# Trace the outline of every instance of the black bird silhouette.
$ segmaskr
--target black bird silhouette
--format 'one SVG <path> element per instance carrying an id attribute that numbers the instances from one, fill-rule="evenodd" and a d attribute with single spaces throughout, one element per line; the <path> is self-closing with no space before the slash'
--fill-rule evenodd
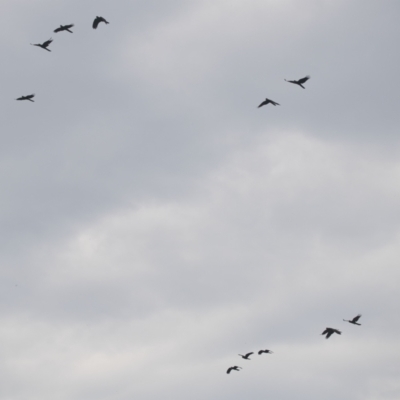
<path id="1" fill-rule="evenodd" d="M 266 349 L 267 350 L 262 350 L 258 351 L 259 356 L 260 355 L 264 353 L 270 353 L 268 354 L 274 353 L 270 350 Z"/>
<path id="2" fill-rule="evenodd" d="M 338 330 L 333 328 L 326 328 L 322 334 L 323 335 L 327 334 L 326 335 L 326 339 L 328 339 L 333 333 L 337 333 L 337 334 L 341 335 L 341 331 Z"/>
<path id="3" fill-rule="evenodd" d="M 251 352 L 249 353 L 248 353 L 245 355 L 244 355 L 239 354 L 239 357 L 240 355 L 243 359 L 250 360 L 250 359 L 249 357 L 253 354 L 255 353 Z"/>
<path id="4" fill-rule="evenodd" d="M 362 325 L 357 322 L 361 316 L 361 314 L 358 315 L 351 320 L 346 320 L 344 319 L 342 320 L 356 325 L 360 325 L 360 326 Z"/>
<path id="5" fill-rule="evenodd" d="M 229 374 L 231 374 L 229 373 L 233 370 L 238 371 L 240 371 L 241 367 L 237 366 L 235 366 L 228 368 L 228 369 L 226 373 Z"/>
<path id="6" fill-rule="evenodd" d="M 279 105 L 280 105 L 280 104 L 271 100 L 267 98 L 257 107 L 259 108 L 270 103 L 274 105 L 274 106 Z"/>
<path id="7" fill-rule="evenodd" d="M 22 96 L 16 99 L 17 100 L 27 100 L 33 102 L 35 101 L 31 99 L 36 95 L 34 94 L 30 94 L 32 95 Z"/>
<path id="8" fill-rule="evenodd" d="M 310 79 L 310 76 L 307 76 L 298 80 L 287 80 L 285 79 L 286 82 L 288 82 L 299 85 L 300 86 L 304 89 L 306 88 L 301 84 L 303 84 L 308 80 Z"/>
<path id="9" fill-rule="evenodd" d="M 102 22 L 106 23 L 104 24 L 109 24 L 108 20 L 107 22 L 103 17 L 96 16 L 96 17 L 93 22 L 93 26 L 92 24 L 93 29 L 97 29 L 98 25 Z"/>
<path id="10" fill-rule="evenodd" d="M 51 44 L 53 40 L 51 39 L 48 40 L 41 44 L 31 44 L 31 45 L 40 47 L 50 52 L 52 51 L 47 48 L 50 44 Z"/>
<path id="11" fill-rule="evenodd" d="M 63 31 L 67 31 L 71 33 L 74 33 L 69 29 L 71 28 L 75 25 L 74 24 L 70 24 L 68 25 L 60 25 L 60 27 L 54 30 L 55 33 Z"/>

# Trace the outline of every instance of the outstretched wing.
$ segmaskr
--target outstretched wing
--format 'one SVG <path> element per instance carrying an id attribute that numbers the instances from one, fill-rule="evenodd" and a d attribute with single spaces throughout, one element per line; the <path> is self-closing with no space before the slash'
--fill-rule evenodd
<path id="1" fill-rule="evenodd" d="M 227 374 L 231 374 L 229 373 L 235 368 L 231 367 L 227 369 L 229 370 L 226 371 Z"/>
<path id="2" fill-rule="evenodd" d="M 328 333 L 329 332 L 329 328 L 326 328 L 322 333 L 321 335 L 324 335 Z"/>
<path id="3" fill-rule="evenodd" d="M 35 95 L 36 94 L 33 94 L 25 96 L 25 98 L 30 99 L 32 99 Z"/>
<path id="4" fill-rule="evenodd" d="M 340 335 L 341 335 L 341 331 L 340 331 L 336 329 L 332 329 L 333 332 L 332 333 L 334 332 L 335 333 L 339 334 Z"/>
<path id="5" fill-rule="evenodd" d="M 358 315 L 352 319 L 352 322 L 356 322 L 360 319 L 361 315 L 360 313 L 359 315 Z"/>
<path id="6" fill-rule="evenodd" d="M 51 39 L 50 39 L 46 41 L 42 44 L 42 46 L 47 47 L 51 44 L 53 40 Z"/>
<path id="7" fill-rule="evenodd" d="M 70 25 L 65 25 L 64 27 L 66 30 L 71 28 L 74 27 L 74 24 L 68 24 Z"/>
<path id="8" fill-rule="evenodd" d="M 92 24 L 93 29 L 97 29 L 98 26 L 101 21 L 102 20 L 98 17 L 96 17 L 93 22 L 93 26 Z"/>
<path id="9" fill-rule="evenodd" d="M 103 22 L 107 24 L 110 22 L 106 21 L 103 17 L 96 17 L 94 21 L 93 22 L 93 29 L 97 29 L 98 26 L 100 22 Z"/>
<path id="10" fill-rule="evenodd" d="M 274 101 L 270 100 L 270 101 L 274 106 L 279 105 L 280 105 L 280 104 Z"/>
<path id="11" fill-rule="evenodd" d="M 255 353 L 253 352 L 249 352 L 251 353 L 248 353 L 244 356 L 247 358 L 253 354 Z"/>
<path id="12" fill-rule="evenodd" d="M 311 76 L 307 76 L 303 78 L 302 78 L 297 81 L 299 84 L 303 84 L 304 83 L 311 78 L 309 77 Z"/>
<path id="13" fill-rule="evenodd" d="M 327 339 L 335 332 L 332 330 L 328 330 L 327 332 L 326 339 Z"/>
<path id="14" fill-rule="evenodd" d="M 270 101 L 271 100 L 267 99 L 263 101 L 258 107 L 259 108 L 263 106 L 268 104 Z"/>

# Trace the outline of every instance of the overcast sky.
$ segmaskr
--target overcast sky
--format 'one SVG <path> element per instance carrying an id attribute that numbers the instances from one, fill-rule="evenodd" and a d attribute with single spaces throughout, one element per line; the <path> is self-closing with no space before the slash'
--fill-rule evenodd
<path id="1" fill-rule="evenodd" d="M 391 0 L 0 0 L 2 60 L 0 175 L 1 194 L 0 367 L 0 398 L 6 400 L 188 400 L 268 400 L 398 400 L 400 396 L 400 144 L 399 1 Z M 237 355 L 269 348 L 275 353 L 243 360 Z M 305 90 L 283 80 L 300 78 L 311 75 Z M 343 331 L 327 340 L 319 334 L 328 326 Z M 94 30 L 90 27 L 97 14 L 110 21 Z M 52 39 L 51 52 L 29 45 Z M 75 24 L 72 32 L 52 33 L 60 24 Z M 36 93 L 35 103 L 15 101 L 16 97 Z M 343 322 L 360 313 L 362 327 Z M 281 104 L 256 108 L 267 97 Z M 240 372 L 225 373 L 233 365 L 244 367 Z"/>

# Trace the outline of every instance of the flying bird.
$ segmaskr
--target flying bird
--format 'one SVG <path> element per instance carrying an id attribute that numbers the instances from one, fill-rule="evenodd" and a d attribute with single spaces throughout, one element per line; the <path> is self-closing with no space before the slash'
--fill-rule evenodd
<path id="1" fill-rule="evenodd" d="M 33 102 L 35 101 L 31 99 L 36 95 L 34 94 L 30 94 L 32 95 L 22 96 L 16 99 L 17 100 L 27 100 Z"/>
<path id="2" fill-rule="evenodd" d="M 229 374 L 231 374 L 229 373 L 233 370 L 238 371 L 240 371 L 241 367 L 237 366 L 235 366 L 228 368 L 228 369 L 226 373 Z"/>
<path id="3" fill-rule="evenodd" d="M 260 355 L 264 353 L 268 353 L 270 354 L 274 353 L 270 350 L 266 349 L 267 350 L 262 350 L 258 351 L 259 356 Z"/>
<path id="4" fill-rule="evenodd" d="M 60 25 L 60 27 L 54 30 L 55 33 L 63 31 L 67 31 L 71 33 L 74 33 L 69 29 L 71 28 L 75 25 L 74 24 L 70 24 L 68 25 Z"/>
<path id="5" fill-rule="evenodd" d="M 257 107 L 259 108 L 270 103 L 274 105 L 274 106 L 279 105 L 280 105 L 280 104 L 271 100 L 267 98 Z"/>
<path id="6" fill-rule="evenodd" d="M 358 315 L 351 320 L 346 320 L 344 319 L 342 320 L 356 325 L 360 325 L 360 326 L 362 325 L 357 322 L 360 319 L 361 315 L 361 314 Z"/>
<path id="7" fill-rule="evenodd" d="M 245 355 L 244 355 L 239 354 L 239 357 L 240 355 L 243 359 L 247 360 L 251 360 L 250 359 L 249 357 L 253 354 L 255 353 L 251 352 L 249 353 L 248 353 Z"/>
<path id="8" fill-rule="evenodd" d="M 53 40 L 51 39 L 48 40 L 41 44 L 31 44 L 31 45 L 40 47 L 50 52 L 52 51 L 47 48 L 50 44 L 51 44 Z"/>
<path id="9" fill-rule="evenodd" d="M 98 25 L 102 22 L 106 23 L 104 24 L 109 24 L 108 20 L 107 22 L 103 17 L 96 16 L 96 17 L 93 22 L 93 26 L 92 24 L 93 29 L 97 29 Z"/>
<path id="10" fill-rule="evenodd" d="M 328 339 L 333 333 L 337 333 L 337 334 L 341 335 L 341 331 L 338 330 L 333 328 L 326 328 L 322 334 L 323 335 L 327 334 L 326 335 L 326 339 Z"/>
<path id="11" fill-rule="evenodd" d="M 304 89 L 306 88 L 302 85 L 311 78 L 309 77 L 311 76 L 307 76 L 298 80 L 286 80 L 285 78 L 285 81 L 291 83 L 296 84 L 300 86 Z"/>

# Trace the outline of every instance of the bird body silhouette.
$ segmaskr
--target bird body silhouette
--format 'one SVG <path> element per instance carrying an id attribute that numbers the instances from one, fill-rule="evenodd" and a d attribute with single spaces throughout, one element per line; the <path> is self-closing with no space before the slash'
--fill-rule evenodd
<path id="1" fill-rule="evenodd" d="M 35 101 L 33 100 L 32 100 L 35 95 L 36 94 L 30 94 L 32 95 L 22 96 L 16 99 L 17 100 L 27 100 L 33 102 Z"/>
<path id="2" fill-rule="evenodd" d="M 98 25 L 102 22 L 106 23 L 104 24 L 108 24 L 110 23 L 103 18 L 104 17 L 97 16 L 96 17 L 93 22 L 93 26 L 92 24 L 93 29 L 97 29 Z"/>
<path id="3" fill-rule="evenodd" d="M 239 354 L 239 357 L 240 355 L 243 359 L 247 360 L 251 360 L 250 359 L 249 357 L 253 354 L 255 353 L 251 352 L 249 353 L 248 353 L 244 355 Z"/>
<path id="4" fill-rule="evenodd" d="M 326 333 L 326 339 L 328 339 L 333 333 L 337 333 L 337 334 L 341 335 L 341 331 L 338 330 L 333 328 L 328 328 L 328 327 L 323 331 L 322 335 L 325 335 Z"/>
<path id="5" fill-rule="evenodd" d="M 63 31 L 67 31 L 71 33 L 74 33 L 69 29 L 71 28 L 75 25 L 74 24 L 70 24 L 68 25 L 60 25 L 60 27 L 54 30 L 55 33 Z"/>
<path id="6" fill-rule="evenodd" d="M 257 107 L 259 108 L 270 103 L 274 105 L 274 106 L 279 105 L 280 105 L 280 104 L 267 98 Z"/>
<path id="7" fill-rule="evenodd" d="M 47 48 L 52 42 L 54 40 L 50 38 L 50 39 L 46 41 L 41 44 L 40 43 L 38 44 L 31 44 L 31 45 L 40 47 L 50 52 L 52 51 Z"/>
<path id="8" fill-rule="evenodd" d="M 357 322 L 360 319 L 361 315 L 361 314 L 358 315 L 351 320 L 346 320 L 344 319 L 342 320 L 348 322 L 352 324 L 361 326 L 362 325 Z"/>
<path id="9" fill-rule="evenodd" d="M 260 355 L 264 353 L 270 354 L 274 353 L 270 350 L 266 349 L 264 350 L 262 350 L 258 351 L 258 355 Z"/>
<path id="10" fill-rule="evenodd" d="M 285 81 L 291 83 L 296 84 L 300 86 L 304 89 L 306 88 L 302 85 L 311 78 L 309 77 L 311 76 L 307 76 L 298 80 L 286 80 L 285 78 Z"/>
<path id="11" fill-rule="evenodd" d="M 241 367 L 237 366 L 233 366 L 227 369 L 229 370 L 226 371 L 227 375 L 228 373 L 229 375 L 232 370 L 239 371 L 240 371 Z"/>

